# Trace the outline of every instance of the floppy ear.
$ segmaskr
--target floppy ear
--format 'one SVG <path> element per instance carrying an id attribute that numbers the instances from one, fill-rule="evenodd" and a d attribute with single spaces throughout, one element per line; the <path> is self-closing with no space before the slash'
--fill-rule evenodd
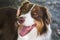
<path id="1" fill-rule="evenodd" d="M 43 15 L 42 18 L 44 25 L 41 32 L 40 33 L 40 34 L 45 33 L 48 29 L 47 30 L 47 25 L 49 25 L 51 21 L 50 15 L 51 16 L 47 8 L 43 7 L 40 7 L 40 11 L 41 10 Z"/>
<path id="2" fill-rule="evenodd" d="M 51 15 L 48 10 L 47 8 L 43 7 L 42 6 L 43 16 L 43 20 L 46 25 L 50 24 L 51 20 Z"/>

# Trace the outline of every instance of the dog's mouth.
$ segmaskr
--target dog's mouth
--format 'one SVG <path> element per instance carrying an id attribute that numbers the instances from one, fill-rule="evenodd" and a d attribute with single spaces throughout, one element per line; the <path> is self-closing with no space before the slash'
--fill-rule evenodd
<path id="1" fill-rule="evenodd" d="M 31 25 L 33 26 L 23 26 L 23 27 L 20 32 L 19 31 L 20 36 L 24 36 L 30 32 L 36 25 L 36 24 Z"/>

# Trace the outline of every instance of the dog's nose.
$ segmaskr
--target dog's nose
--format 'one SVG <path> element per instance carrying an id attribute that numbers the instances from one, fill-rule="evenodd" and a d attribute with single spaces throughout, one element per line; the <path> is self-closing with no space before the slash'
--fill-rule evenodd
<path id="1" fill-rule="evenodd" d="M 25 20 L 24 17 L 19 17 L 19 23 L 22 23 L 20 24 L 24 23 Z"/>

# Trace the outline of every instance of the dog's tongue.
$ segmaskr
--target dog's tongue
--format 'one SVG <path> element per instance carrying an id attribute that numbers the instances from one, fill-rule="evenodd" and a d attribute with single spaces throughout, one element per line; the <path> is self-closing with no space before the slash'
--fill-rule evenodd
<path id="1" fill-rule="evenodd" d="M 30 30 L 34 27 L 23 27 L 19 34 L 22 36 L 23 36 L 30 32 Z"/>

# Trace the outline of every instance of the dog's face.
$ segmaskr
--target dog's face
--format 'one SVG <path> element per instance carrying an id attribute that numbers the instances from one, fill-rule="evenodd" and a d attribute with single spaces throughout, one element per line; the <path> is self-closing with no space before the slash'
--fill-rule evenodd
<path id="1" fill-rule="evenodd" d="M 28 2 L 27 2 L 23 4 L 20 9 L 20 13 L 19 20 L 17 21 L 19 25 L 19 32 L 21 36 L 25 36 L 27 34 L 35 27 L 36 27 L 38 34 L 42 34 L 46 32 L 48 30 L 46 26 L 49 24 L 50 24 L 50 20 L 49 13 L 48 13 L 46 8 L 41 6 L 32 4 Z"/>

